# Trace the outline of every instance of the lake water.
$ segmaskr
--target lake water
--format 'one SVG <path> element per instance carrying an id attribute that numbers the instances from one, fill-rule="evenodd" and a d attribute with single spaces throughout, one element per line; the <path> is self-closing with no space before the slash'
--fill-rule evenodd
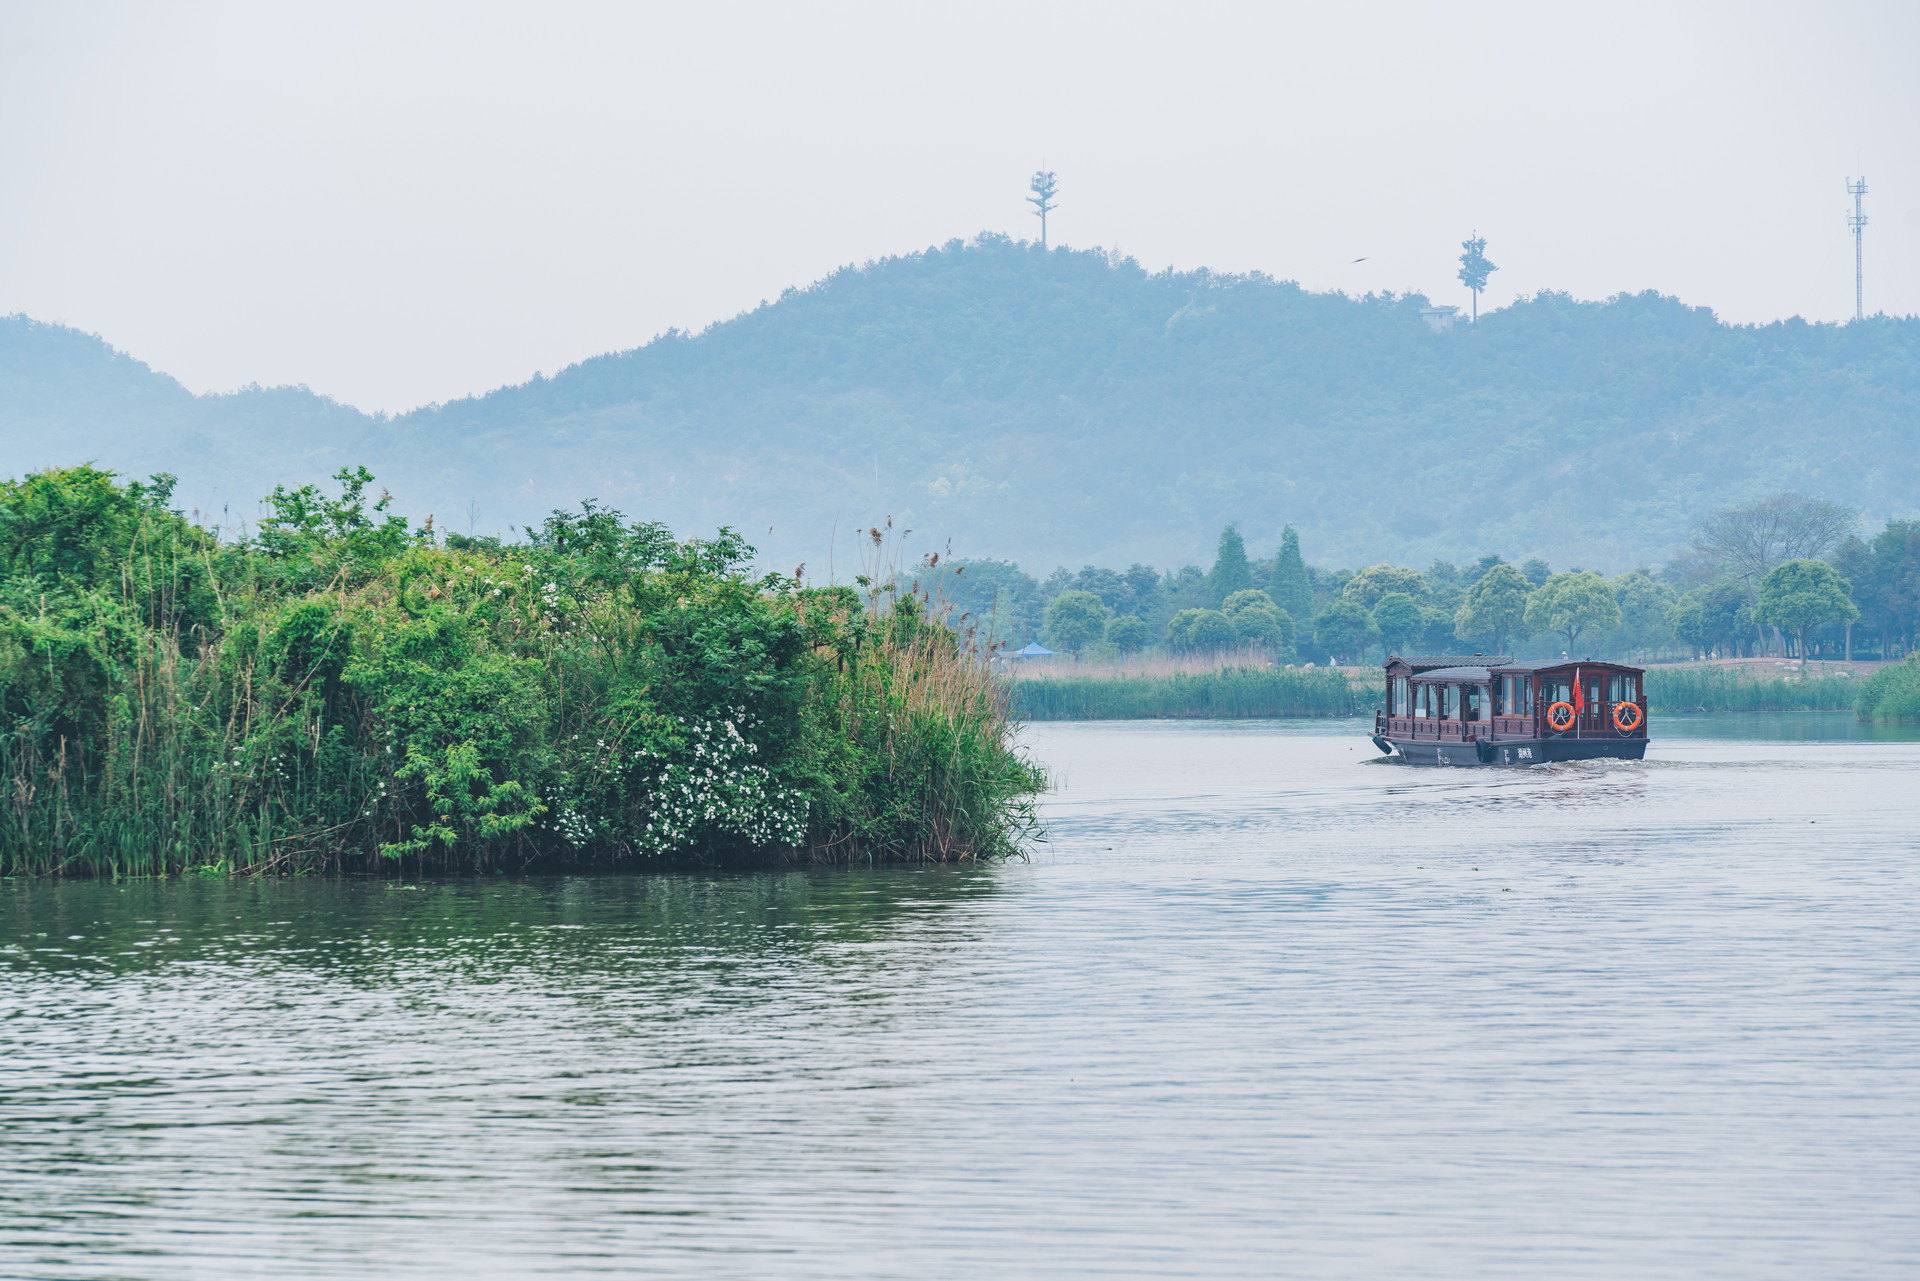
<path id="1" fill-rule="evenodd" d="M 1377 765 L 1355 722 L 1046 724 L 1028 738 L 1059 775 L 1050 843 L 1029 862 L 990 868 L 427 883 L 190 880 L 160 884 L 0 883 L 0 1274 L 9 1278 L 639 1275 L 763 1276 L 1896 1277 L 1920 1270 L 1920 752 L 1912 734 L 1861 738 L 1846 716 L 1663 719 L 1648 760 L 1493 771 Z"/>

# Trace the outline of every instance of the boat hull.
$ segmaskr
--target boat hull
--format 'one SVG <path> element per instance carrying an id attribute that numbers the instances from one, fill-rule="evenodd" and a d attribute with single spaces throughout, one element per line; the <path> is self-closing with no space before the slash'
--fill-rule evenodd
<path id="1" fill-rule="evenodd" d="M 1544 763 L 1597 759 L 1643 760 L 1649 741 L 1645 738 L 1569 738 L 1482 740 L 1476 743 L 1395 740 L 1375 735 L 1375 743 L 1385 751 L 1390 748 L 1409 764 L 1455 766 L 1527 766 Z"/>

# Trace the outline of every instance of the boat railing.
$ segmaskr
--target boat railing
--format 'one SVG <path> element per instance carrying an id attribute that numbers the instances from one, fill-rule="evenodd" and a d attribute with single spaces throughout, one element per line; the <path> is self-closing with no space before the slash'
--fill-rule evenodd
<path id="1" fill-rule="evenodd" d="M 1546 705 L 1538 702 L 1531 714 L 1500 713 L 1475 722 L 1435 717 L 1391 716 L 1382 708 L 1375 708 L 1374 734 L 1402 735 L 1410 739 L 1471 743 L 1483 738 L 1515 738 L 1513 721 L 1526 726 L 1517 737 L 1579 739 L 1626 739 L 1647 737 L 1647 706 L 1644 696 L 1634 701 L 1641 711 L 1640 722 L 1632 732 L 1623 734 L 1614 726 L 1613 715 L 1616 703 L 1602 700 L 1588 705 L 1568 731 L 1552 731 L 1545 719 Z"/>

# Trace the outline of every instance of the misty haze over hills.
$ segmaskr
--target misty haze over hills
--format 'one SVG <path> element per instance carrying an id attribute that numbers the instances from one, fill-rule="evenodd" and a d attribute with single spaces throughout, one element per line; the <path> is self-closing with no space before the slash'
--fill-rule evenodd
<path id="1" fill-rule="evenodd" d="M 1270 550 L 1283 522 L 1298 527 L 1307 559 L 1327 566 L 1534 555 L 1611 572 L 1667 558 L 1706 510 L 1788 488 L 1860 506 L 1869 518 L 1913 513 L 1920 482 L 1920 320 L 1876 318 L 1850 325 L 1723 326 L 1707 311 L 1649 293 L 1594 303 L 1544 294 L 1437 333 L 1420 317 L 1423 297 L 1316 294 L 1270 277 L 1148 272 L 1129 259 L 987 237 L 844 270 L 696 335 L 673 332 L 633 351 L 594 357 L 550 377 L 388 420 L 294 387 L 198 396 L 95 338 L 17 316 L 0 322 L 0 434 L 8 474 L 89 459 L 125 473 L 177 472 L 180 505 L 249 522 L 272 485 L 316 482 L 343 465 L 366 463 L 395 494 L 397 511 L 456 529 L 498 533 L 589 497 L 693 535 L 730 523 L 762 548 L 765 567 L 825 569 L 835 524 L 839 577 L 857 561 L 850 531 L 891 515 L 918 548 L 1014 559 L 1038 575 L 1055 565 L 1208 562 L 1221 525 L 1237 521 L 1256 550 Z"/>

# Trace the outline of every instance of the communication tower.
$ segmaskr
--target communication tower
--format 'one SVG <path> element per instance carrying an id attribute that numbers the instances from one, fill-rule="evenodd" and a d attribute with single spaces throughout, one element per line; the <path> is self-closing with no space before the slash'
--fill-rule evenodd
<path id="1" fill-rule="evenodd" d="M 1863 175 L 1857 182 L 1849 178 L 1846 189 L 1854 197 L 1855 207 L 1847 219 L 1856 243 L 1856 320 L 1863 319 L 1863 284 L 1862 275 L 1863 253 L 1863 230 L 1868 221 L 1862 210 L 1862 198 L 1867 191 L 1866 181 Z"/>
<path id="2" fill-rule="evenodd" d="M 1040 219 L 1042 248 L 1047 246 L 1047 216 L 1056 206 L 1057 178 L 1055 172 L 1042 170 L 1034 174 L 1029 188 L 1034 194 L 1026 201 L 1035 206 L 1035 215 Z"/>

